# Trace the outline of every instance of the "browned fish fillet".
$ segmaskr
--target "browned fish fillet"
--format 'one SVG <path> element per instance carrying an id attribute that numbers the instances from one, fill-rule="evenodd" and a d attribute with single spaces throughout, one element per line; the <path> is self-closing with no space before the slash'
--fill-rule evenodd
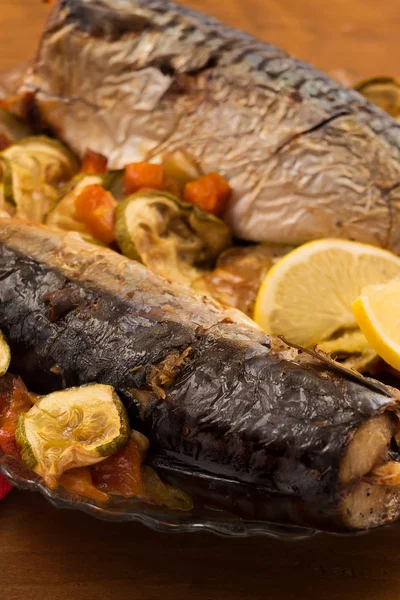
<path id="1" fill-rule="evenodd" d="M 35 92 L 38 109 L 44 120 L 81 155 L 89 147 L 110 157 L 112 165 L 118 167 L 127 162 L 160 156 L 165 151 L 186 147 L 207 171 L 219 171 L 228 178 L 235 192 L 224 216 L 236 235 L 245 239 L 294 245 L 319 237 L 342 237 L 370 243 L 400 252 L 400 124 L 360 95 L 279 49 L 166 0 L 59 0 L 44 34 L 33 73 L 25 87 Z"/>
<path id="2" fill-rule="evenodd" d="M 91 382 L 112 384 L 129 407 L 133 427 L 148 435 L 152 447 L 148 458 L 167 480 L 242 517 L 313 526 L 330 530 L 365 529 L 393 521 L 400 516 L 400 488 L 395 477 L 379 469 L 399 469 L 399 391 L 340 367 L 322 355 L 289 346 L 281 340 L 267 336 L 238 311 L 227 311 L 185 288 L 157 277 L 141 265 L 109 250 L 83 242 L 74 234 L 58 234 L 40 226 L 5 218 L 0 221 L 0 327 L 10 342 L 13 360 L 12 368 L 38 393 Z"/>

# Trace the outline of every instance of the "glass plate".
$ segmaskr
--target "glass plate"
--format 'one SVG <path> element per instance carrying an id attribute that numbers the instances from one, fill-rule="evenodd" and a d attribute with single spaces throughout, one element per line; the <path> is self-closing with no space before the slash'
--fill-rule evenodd
<path id="1" fill-rule="evenodd" d="M 154 530 L 162 532 L 211 532 L 222 536 L 241 537 L 249 537 L 259 535 L 286 540 L 302 540 L 312 537 L 318 532 L 313 529 L 287 525 L 276 524 L 263 521 L 248 521 L 235 517 L 225 511 L 210 508 L 202 509 L 202 517 L 189 513 L 174 511 L 144 503 L 134 499 L 125 499 L 121 497 L 114 496 L 106 503 L 90 500 L 69 492 L 60 487 L 55 490 L 51 490 L 44 485 L 43 480 L 23 463 L 8 455 L 0 455 L 0 471 L 16 488 L 39 492 L 57 508 L 80 510 L 90 515 L 106 521 L 129 522 L 139 522 Z"/>

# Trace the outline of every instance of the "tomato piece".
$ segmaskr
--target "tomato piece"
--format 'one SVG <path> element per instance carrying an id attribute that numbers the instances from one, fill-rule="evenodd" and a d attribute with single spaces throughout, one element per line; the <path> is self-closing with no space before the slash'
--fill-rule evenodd
<path id="1" fill-rule="evenodd" d="M 75 218 L 86 225 L 88 231 L 94 238 L 105 244 L 110 244 L 115 238 L 114 232 L 115 216 L 115 210 L 117 203 L 111 193 L 107 191 L 99 184 L 94 184 L 85 187 L 77 197 L 75 201 Z"/>
<path id="2" fill-rule="evenodd" d="M 125 447 L 116 454 L 109 457 L 104 461 L 93 466 L 92 469 L 92 479 L 95 486 L 99 489 L 108 493 L 118 492 L 127 498 L 144 496 L 144 489 L 141 468 L 143 454 L 143 450 L 138 442 L 132 436 Z"/>
<path id="3" fill-rule="evenodd" d="M 186 183 L 184 191 L 184 200 L 189 203 L 194 204 L 206 212 L 219 216 L 223 211 L 231 195 L 232 190 L 229 184 L 222 176 L 217 173 L 209 173 L 193 181 Z"/>
<path id="4" fill-rule="evenodd" d="M 21 454 L 20 449 L 15 438 L 15 434 L 16 424 L 9 424 L 0 429 L 0 449 L 3 453 L 14 457 L 21 460 Z"/>
<path id="5" fill-rule="evenodd" d="M 70 492 L 96 500 L 105 502 L 109 500 L 109 496 L 95 487 L 92 481 L 91 471 L 89 467 L 82 467 L 78 468 L 72 469 L 62 474 L 58 484 L 60 485 Z"/>
<path id="6" fill-rule="evenodd" d="M 145 162 L 140 162 L 138 163 L 131 163 L 125 166 L 125 171 L 123 181 L 125 194 L 129 194 L 134 193 L 143 188 L 156 189 L 163 189 L 164 177 L 163 166 L 159 164 L 153 164 Z"/>
<path id="7" fill-rule="evenodd" d="M 89 174 L 102 174 L 106 173 L 107 169 L 108 161 L 107 157 L 99 153 L 95 152 L 91 150 L 87 150 L 83 158 L 81 168 L 81 172 Z"/>
<path id="8" fill-rule="evenodd" d="M 0 378 L 0 428 L 10 424 L 15 424 L 19 416 L 22 412 L 26 412 L 31 408 L 32 404 L 31 397 L 23 382 L 20 378 L 7 373 L 6 375 Z"/>

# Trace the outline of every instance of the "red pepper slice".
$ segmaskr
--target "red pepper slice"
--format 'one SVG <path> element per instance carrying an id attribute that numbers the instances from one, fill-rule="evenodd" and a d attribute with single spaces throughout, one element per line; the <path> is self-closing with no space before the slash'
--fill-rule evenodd
<path id="1" fill-rule="evenodd" d="M 143 450 L 140 445 L 132 436 L 125 447 L 116 454 L 109 457 L 104 461 L 92 467 L 92 479 L 95 486 L 104 492 L 108 493 L 119 492 L 126 498 L 135 497 L 140 497 L 144 495 L 144 491 L 141 468 L 143 455 Z"/>

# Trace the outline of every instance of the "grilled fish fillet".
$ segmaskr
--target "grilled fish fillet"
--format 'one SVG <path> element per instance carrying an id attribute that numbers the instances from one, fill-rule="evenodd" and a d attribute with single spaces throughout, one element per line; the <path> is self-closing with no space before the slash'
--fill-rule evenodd
<path id="1" fill-rule="evenodd" d="M 217 170 L 230 180 L 234 193 L 224 216 L 236 236 L 249 240 L 296 245 L 319 237 L 340 237 L 366 242 L 400 252 L 400 124 L 358 94 L 281 50 L 224 25 L 213 19 L 164 0 L 59 0 L 44 33 L 33 72 L 25 82 L 24 88 L 34 92 L 38 110 L 43 120 L 81 156 L 88 147 L 110 156 L 112 166 L 119 167 L 128 162 L 158 157 L 165 151 L 186 147 L 207 171 Z"/>
<path id="2" fill-rule="evenodd" d="M 91 382 L 113 384 L 129 408 L 133 427 L 147 434 L 151 443 L 150 461 L 168 480 L 247 519 L 260 519 L 314 526 L 330 530 L 364 529 L 390 522 L 400 516 L 400 490 L 396 482 L 399 453 L 397 448 L 399 392 L 341 368 L 268 336 L 237 310 L 223 310 L 219 305 L 149 272 L 145 267 L 114 252 L 82 241 L 77 234 L 58 234 L 46 228 L 11 219 L 0 219 L 0 329 L 6 334 L 12 350 L 13 368 L 38 393 Z"/>

